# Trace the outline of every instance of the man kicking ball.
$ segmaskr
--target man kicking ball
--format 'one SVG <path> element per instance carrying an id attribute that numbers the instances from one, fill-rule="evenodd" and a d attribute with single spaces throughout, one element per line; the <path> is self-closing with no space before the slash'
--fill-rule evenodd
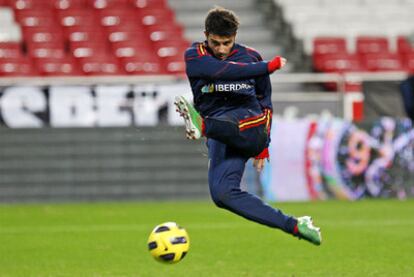
<path id="1" fill-rule="evenodd" d="M 236 16 L 232 11 L 218 7 L 209 11 L 205 21 L 205 42 L 194 42 L 185 54 L 186 70 L 192 89 L 194 100 L 194 107 L 182 96 L 177 97 L 175 103 L 177 110 L 184 119 L 186 128 L 186 135 L 188 139 L 199 139 L 203 137 L 207 138 L 209 165 L 208 177 L 211 196 L 217 206 L 228 210 L 252 221 L 282 230 L 299 238 L 304 239 L 316 245 L 320 245 L 322 240 L 320 229 L 314 226 L 311 217 L 307 216 L 296 218 L 285 214 L 281 211 L 266 204 L 259 198 L 241 189 L 240 184 L 246 163 L 249 158 L 254 158 L 253 164 L 258 171 L 262 170 L 266 161 L 269 157 L 268 147 L 270 142 L 271 121 L 272 117 L 271 86 L 269 75 L 286 65 L 286 60 L 278 55 L 270 61 L 263 61 L 259 53 L 253 49 L 235 42 L 239 22 Z"/>

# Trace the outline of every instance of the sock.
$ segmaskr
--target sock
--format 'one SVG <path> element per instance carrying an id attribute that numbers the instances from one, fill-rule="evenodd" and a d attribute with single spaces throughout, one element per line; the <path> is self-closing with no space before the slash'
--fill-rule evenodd
<path id="1" fill-rule="evenodd" d="M 205 123 L 203 118 L 201 119 L 202 123 L 202 134 L 201 135 L 205 137 Z"/>
<path id="2" fill-rule="evenodd" d="M 299 234 L 298 226 L 297 223 L 294 227 L 293 231 L 293 235 L 298 236 Z"/>

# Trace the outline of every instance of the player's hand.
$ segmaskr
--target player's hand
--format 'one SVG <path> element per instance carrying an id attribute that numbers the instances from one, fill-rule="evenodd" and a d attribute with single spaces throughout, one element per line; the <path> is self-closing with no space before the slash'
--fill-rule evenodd
<path id="1" fill-rule="evenodd" d="M 255 158 L 253 162 L 253 165 L 259 173 L 260 172 L 263 170 L 265 164 L 265 160 L 267 159 L 259 159 Z"/>
<path id="2" fill-rule="evenodd" d="M 287 61 L 287 59 L 280 56 L 277 56 L 272 59 L 272 60 L 268 62 L 268 69 L 269 73 L 272 73 L 277 70 L 280 69 L 286 65 Z"/>
<path id="3" fill-rule="evenodd" d="M 269 153 L 268 148 L 265 148 L 260 154 L 255 157 L 254 158 L 253 165 L 257 170 L 259 173 L 264 167 L 266 158 L 269 162 Z"/>

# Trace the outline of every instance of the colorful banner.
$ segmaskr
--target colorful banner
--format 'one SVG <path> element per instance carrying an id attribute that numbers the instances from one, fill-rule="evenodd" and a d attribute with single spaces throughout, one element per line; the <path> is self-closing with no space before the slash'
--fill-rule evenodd
<path id="1" fill-rule="evenodd" d="M 335 118 L 323 118 L 316 120 L 303 119 L 293 120 L 274 119 L 272 131 L 272 141 L 270 149 L 271 157 L 271 166 L 263 173 L 262 180 L 264 195 L 269 201 L 291 201 L 334 198 L 355 200 L 364 197 L 395 197 L 404 198 L 408 196 L 414 196 L 414 130 L 410 119 L 396 119 L 385 117 L 362 129 L 349 122 Z"/>

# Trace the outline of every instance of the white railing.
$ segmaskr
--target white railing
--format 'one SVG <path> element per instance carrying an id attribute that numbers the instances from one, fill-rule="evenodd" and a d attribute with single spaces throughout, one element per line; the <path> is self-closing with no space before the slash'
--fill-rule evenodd
<path id="1" fill-rule="evenodd" d="M 354 120 L 354 107 L 356 102 L 363 103 L 364 96 L 362 92 L 352 93 L 345 93 L 345 85 L 347 82 L 382 81 L 401 81 L 408 77 L 406 72 L 352 73 L 341 74 L 335 73 L 290 73 L 278 72 L 275 74 L 271 75 L 271 81 L 274 86 L 272 100 L 276 103 L 284 103 L 285 106 L 294 106 L 304 102 L 308 103 L 315 102 L 330 104 L 335 103 L 336 116 L 337 115 L 349 120 Z M 185 91 L 191 89 L 185 84 L 188 82 L 185 76 L 159 75 L 150 75 L 146 76 L 105 76 L 81 77 L 0 77 L 0 87 L 21 86 L 87 86 L 102 85 L 106 86 L 117 85 L 158 85 L 167 87 L 171 84 L 180 84 Z M 335 83 L 339 93 L 328 93 L 322 89 L 322 86 L 312 86 L 311 92 L 306 84 L 322 84 L 324 83 Z"/>
<path id="2" fill-rule="evenodd" d="M 409 75 L 405 72 L 366 72 L 344 73 L 343 74 L 335 73 L 278 73 L 271 75 L 271 80 L 272 84 L 290 83 L 291 84 L 298 83 L 302 84 L 311 83 L 336 83 L 338 88 L 338 92 L 345 92 L 345 83 L 350 82 L 378 81 L 400 81 L 405 79 Z"/>
<path id="3" fill-rule="evenodd" d="M 0 77 L 0 86 L 33 85 L 37 86 L 60 85 L 94 85 L 98 84 L 103 85 L 135 84 L 148 83 L 164 83 L 186 81 L 185 76 L 161 75 L 148 75 L 146 76 L 106 76 L 74 77 Z M 343 74 L 333 73 L 278 73 L 271 75 L 272 84 L 295 84 L 318 83 L 332 82 L 338 84 L 339 91 L 343 91 L 344 85 L 347 82 L 380 81 L 399 81 L 407 78 L 407 73 L 403 72 L 376 72 L 368 73 L 363 72 L 359 73 L 347 73 Z"/>
<path id="4" fill-rule="evenodd" d="M 0 78 L 0 86 L 9 86 L 28 85 L 39 86 L 62 85 L 87 85 L 85 86 L 94 85 L 115 85 L 126 84 L 165 83 L 183 80 L 185 79 L 182 77 L 178 77 L 171 75 L 149 75 L 147 76 L 92 76 L 86 77 L 82 76 L 76 77 L 71 76 L 57 77 L 4 77 Z"/>

